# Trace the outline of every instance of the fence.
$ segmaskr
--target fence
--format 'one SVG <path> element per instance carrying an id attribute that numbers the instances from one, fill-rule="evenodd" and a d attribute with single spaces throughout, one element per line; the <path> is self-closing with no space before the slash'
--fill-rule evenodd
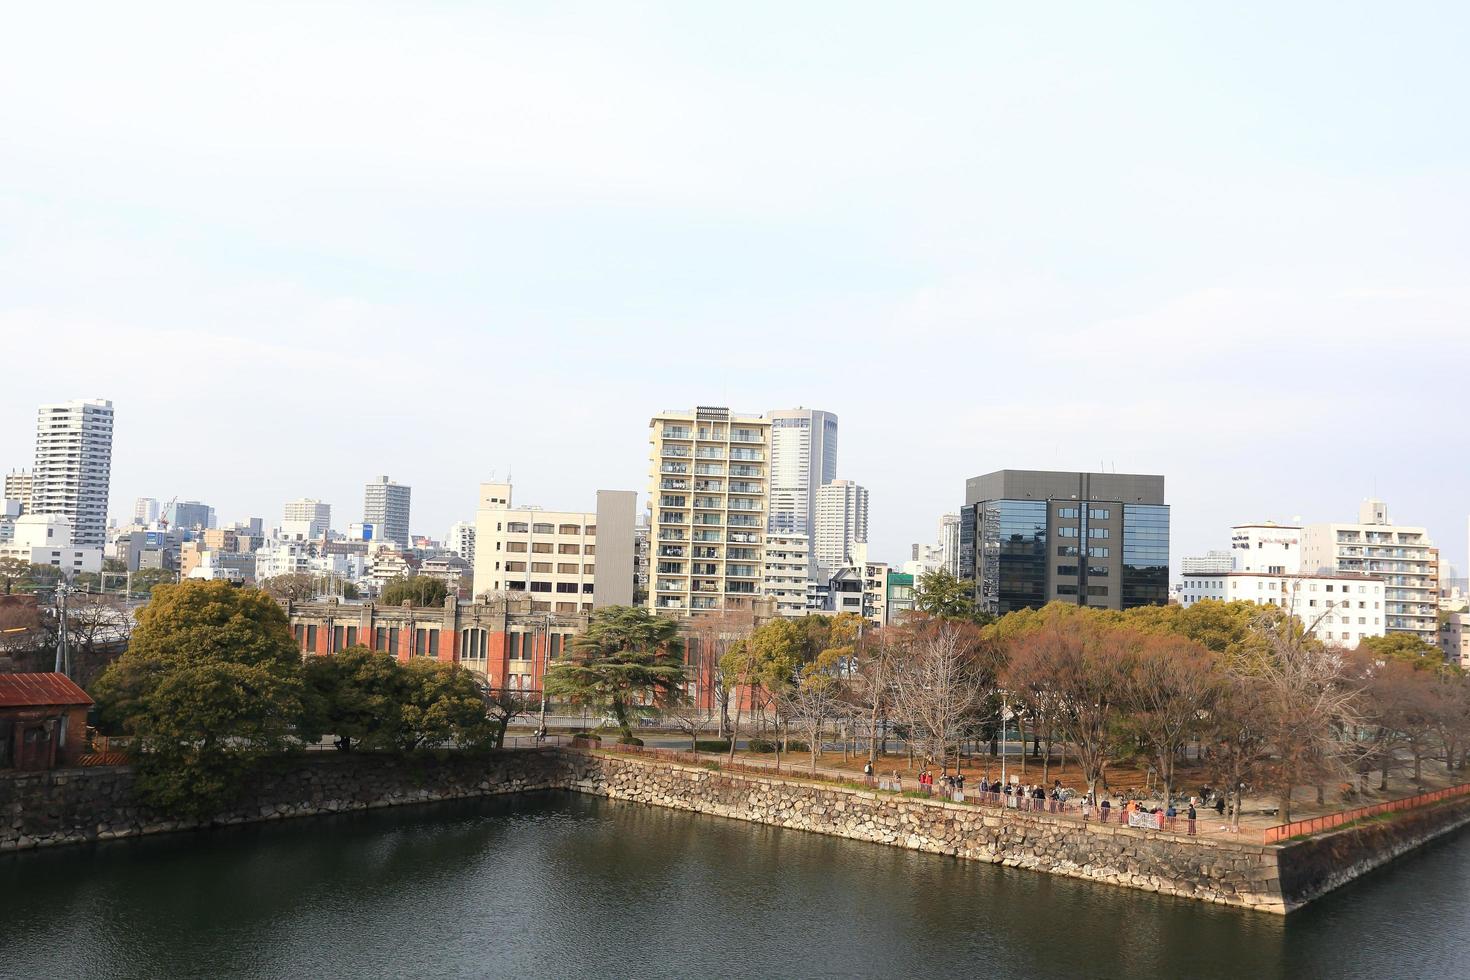
<path id="1" fill-rule="evenodd" d="M 1470 782 L 1414 796 L 1292 822 L 1267 829 L 1264 838 L 1266 843 L 1274 843 L 1300 835 L 1318 833 L 1356 821 L 1381 814 L 1411 809 L 1470 794 Z"/>
<path id="2" fill-rule="evenodd" d="M 844 777 L 804 770 L 797 765 L 778 772 L 771 766 L 732 762 L 712 755 L 680 750 L 613 743 L 605 747 L 592 740 L 573 738 L 570 743 L 572 748 L 595 749 L 610 753 L 640 756 L 731 772 L 751 774 L 766 777 L 776 776 L 852 788 L 939 799 L 960 804 L 1005 809 L 1084 824 L 1095 823 L 1137 827 L 1192 835 L 1196 834 L 1196 821 L 1183 816 L 1168 816 L 1165 812 L 1153 813 L 1112 806 L 1089 805 L 1083 802 L 1022 795 L 1018 787 L 1016 792 L 980 792 L 974 789 L 951 790 L 887 777 Z"/>

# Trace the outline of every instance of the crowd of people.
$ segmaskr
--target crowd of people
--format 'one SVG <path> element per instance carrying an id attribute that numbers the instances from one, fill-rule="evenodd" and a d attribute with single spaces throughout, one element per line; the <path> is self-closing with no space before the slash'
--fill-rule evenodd
<path id="1" fill-rule="evenodd" d="M 1115 799 L 1105 795 L 1099 801 L 1090 793 L 1079 796 L 1056 779 L 1050 788 L 1038 783 L 1023 783 L 982 776 L 969 794 L 965 793 L 966 777 L 961 772 L 935 774 L 927 765 L 917 775 L 918 791 L 926 795 L 936 795 L 959 802 L 975 802 L 1025 811 L 1064 814 L 1100 822 L 1183 830 L 1192 835 L 1196 832 L 1199 800 L 1191 796 L 1183 813 L 1171 800 L 1164 806 L 1150 806 L 1140 799 L 1117 795 Z M 903 777 L 897 769 L 877 781 L 878 788 L 903 793 Z M 865 782 L 874 785 L 874 769 L 870 762 L 864 768 Z M 1216 803 L 1217 812 L 1224 809 L 1223 800 Z M 1184 827 L 1177 826 L 1180 816 L 1187 822 Z"/>

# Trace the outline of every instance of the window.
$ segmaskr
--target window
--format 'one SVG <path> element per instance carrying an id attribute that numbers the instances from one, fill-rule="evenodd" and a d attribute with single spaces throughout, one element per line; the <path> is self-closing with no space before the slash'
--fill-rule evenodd
<path id="1" fill-rule="evenodd" d="M 586 526 L 583 533 L 588 536 L 596 536 L 597 527 L 594 523 Z"/>
<path id="2" fill-rule="evenodd" d="M 528 524 L 523 522 L 509 522 L 507 525 L 507 533 L 517 533 L 521 534 L 528 533 Z"/>
<path id="3" fill-rule="evenodd" d="M 307 645 L 307 649 L 314 652 L 316 648 L 318 627 L 314 625 L 308 625 L 306 633 Z"/>
<path id="4" fill-rule="evenodd" d="M 427 640 L 428 630 L 420 628 L 414 631 L 412 640 L 413 644 L 411 655 L 416 656 L 422 656 L 426 654 L 427 650 Z"/>
<path id="5" fill-rule="evenodd" d="M 505 564 L 505 571 L 524 572 L 526 569 L 526 562 L 522 561 L 507 561 Z"/>
<path id="6" fill-rule="evenodd" d="M 583 594 L 592 594 L 594 591 L 594 587 L 593 583 L 584 583 L 582 588 Z"/>
<path id="7" fill-rule="evenodd" d="M 1087 588 L 1087 596 L 1106 596 L 1109 594 L 1109 590 L 1108 586 L 1099 586 L 1089 585 Z"/>
<path id="8" fill-rule="evenodd" d="M 595 554 L 595 545 L 587 545 L 584 550 L 584 555 L 591 556 Z"/>
<path id="9" fill-rule="evenodd" d="M 387 629 L 383 627 L 378 627 L 375 632 L 374 649 L 378 651 L 384 651 L 387 647 Z"/>
<path id="10" fill-rule="evenodd" d="M 557 574 L 569 574 L 573 575 L 578 574 L 580 566 L 574 563 L 557 563 L 556 568 Z"/>
<path id="11" fill-rule="evenodd" d="M 565 594 L 578 592 L 578 587 L 577 583 L 556 583 L 556 592 Z"/>
<path id="12" fill-rule="evenodd" d="M 564 555 L 575 555 L 580 554 L 581 550 L 580 546 L 576 544 L 559 544 L 557 548 L 557 553 Z"/>
<path id="13" fill-rule="evenodd" d="M 1090 508 L 1088 512 L 1089 518 L 1095 520 L 1106 520 L 1110 519 L 1110 510 L 1106 508 Z"/>
<path id="14" fill-rule="evenodd" d="M 1111 573 L 1107 566 L 1098 566 L 1088 565 L 1088 573 L 1089 577 L 1106 577 Z"/>
<path id="15" fill-rule="evenodd" d="M 1110 551 L 1109 547 L 1103 546 L 1090 546 L 1087 550 L 1088 557 L 1093 558 L 1106 558 L 1110 556 Z"/>
<path id="16" fill-rule="evenodd" d="M 1056 590 L 1058 595 L 1068 595 L 1073 596 L 1078 595 L 1078 587 L 1075 585 L 1058 585 Z"/>
<path id="17" fill-rule="evenodd" d="M 339 626 L 333 627 L 332 647 L 332 651 L 336 652 L 344 649 L 345 631 L 345 627 Z"/>
<path id="18" fill-rule="evenodd" d="M 1102 539 L 1110 538 L 1110 530 L 1106 528 L 1098 528 L 1092 527 L 1088 529 L 1088 538 Z"/>
<path id="19" fill-rule="evenodd" d="M 1071 576 L 1075 577 L 1078 573 L 1078 565 L 1059 565 L 1056 569 L 1056 574 L 1060 576 Z"/>
<path id="20" fill-rule="evenodd" d="M 526 542 L 520 541 L 512 541 L 506 543 L 506 551 L 514 553 L 525 553 L 527 550 Z"/>
<path id="21" fill-rule="evenodd" d="M 1079 557 L 1079 548 L 1075 545 L 1063 545 L 1057 547 L 1056 551 L 1057 557 L 1072 558 Z"/>
<path id="22" fill-rule="evenodd" d="M 1057 517 L 1063 519 L 1075 519 L 1079 517 L 1079 508 L 1075 507 L 1064 507 L 1057 510 Z"/>
<path id="23" fill-rule="evenodd" d="M 1075 538 L 1079 536 L 1078 528 L 1074 527 L 1064 526 L 1056 529 L 1057 536 L 1063 538 Z"/>
<path id="24" fill-rule="evenodd" d="M 354 626 L 350 626 L 346 628 L 346 645 L 350 647 L 358 645 L 358 627 Z"/>
<path id="25" fill-rule="evenodd" d="M 391 628 L 388 630 L 387 647 L 388 652 L 397 657 L 399 650 L 399 628 Z"/>
<path id="26" fill-rule="evenodd" d="M 437 657 L 439 652 L 439 630 L 430 630 L 428 634 L 428 654 L 432 657 Z"/>
<path id="27" fill-rule="evenodd" d="M 583 567 L 583 571 L 585 575 L 593 575 L 595 572 L 595 564 L 585 564 Z"/>
<path id="28" fill-rule="evenodd" d="M 551 583 L 547 582 L 543 582 L 531 581 L 529 591 L 533 593 L 544 592 L 551 592 Z"/>
<path id="29" fill-rule="evenodd" d="M 554 526 L 550 523 L 534 523 L 532 526 L 532 533 L 539 534 L 554 534 Z"/>
<path id="30" fill-rule="evenodd" d="M 580 525 L 574 524 L 561 524 L 558 528 L 558 533 L 564 535 L 580 535 L 582 532 Z"/>
<path id="31" fill-rule="evenodd" d="M 549 554 L 553 553 L 553 547 L 551 542 L 536 542 L 532 544 L 532 552 L 539 554 Z"/>
<path id="32" fill-rule="evenodd" d="M 556 612 L 561 613 L 577 613 L 577 602 L 558 602 L 554 604 Z"/>

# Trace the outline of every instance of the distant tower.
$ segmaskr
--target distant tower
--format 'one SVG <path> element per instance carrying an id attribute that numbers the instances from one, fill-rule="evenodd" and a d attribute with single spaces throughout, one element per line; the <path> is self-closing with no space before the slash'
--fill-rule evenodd
<path id="1" fill-rule="evenodd" d="M 392 482 L 386 474 L 367 484 L 365 488 L 363 523 L 375 526 L 375 539 L 392 541 L 404 548 L 408 548 L 410 537 L 409 530 L 411 487 Z"/>
<path id="2" fill-rule="evenodd" d="M 775 410 L 766 413 L 771 425 L 770 498 L 767 529 L 776 534 L 802 533 L 810 536 L 814 535 L 817 494 L 820 487 L 835 479 L 838 432 L 838 418 L 833 412 L 799 409 Z"/>
<path id="3" fill-rule="evenodd" d="M 835 480 L 819 488 L 817 495 L 816 532 L 813 552 L 817 564 L 830 571 L 846 566 L 852 559 L 853 545 L 867 542 L 868 530 L 868 490 L 850 480 Z"/>

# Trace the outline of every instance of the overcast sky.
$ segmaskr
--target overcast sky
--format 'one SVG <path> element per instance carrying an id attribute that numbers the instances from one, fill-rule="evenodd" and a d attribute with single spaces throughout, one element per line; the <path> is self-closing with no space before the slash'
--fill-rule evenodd
<path id="1" fill-rule="evenodd" d="M 647 489 L 647 418 L 659 409 L 718 403 L 751 413 L 801 404 L 840 415 L 839 475 L 869 486 L 874 556 L 898 562 L 962 501 L 964 478 L 1002 467 L 1165 473 L 1173 516 L 1173 558 L 1227 546 L 1230 523 L 1259 519 L 1349 520 L 1375 491 L 1400 523 L 1426 523 L 1449 561 L 1464 568 L 1469 500 L 1464 436 L 1470 345 L 1467 10 L 1463 4 L 1041 5 L 1009 3 L 358 3 L 346 4 L 11 4 L 0 38 L 0 471 L 31 464 L 35 406 L 45 401 L 108 396 L 117 408 L 111 511 L 125 519 L 138 495 L 206 500 L 226 522 L 257 514 L 275 522 L 288 497 L 328 499 L 338 528 L 361 518 L 362 483 L 380 472 L 413 486 L 413 531 L 438 536 L 474 511 L 478 481 L 513 472 L 517 502 L 590 510 L 597 487 Z"/>

